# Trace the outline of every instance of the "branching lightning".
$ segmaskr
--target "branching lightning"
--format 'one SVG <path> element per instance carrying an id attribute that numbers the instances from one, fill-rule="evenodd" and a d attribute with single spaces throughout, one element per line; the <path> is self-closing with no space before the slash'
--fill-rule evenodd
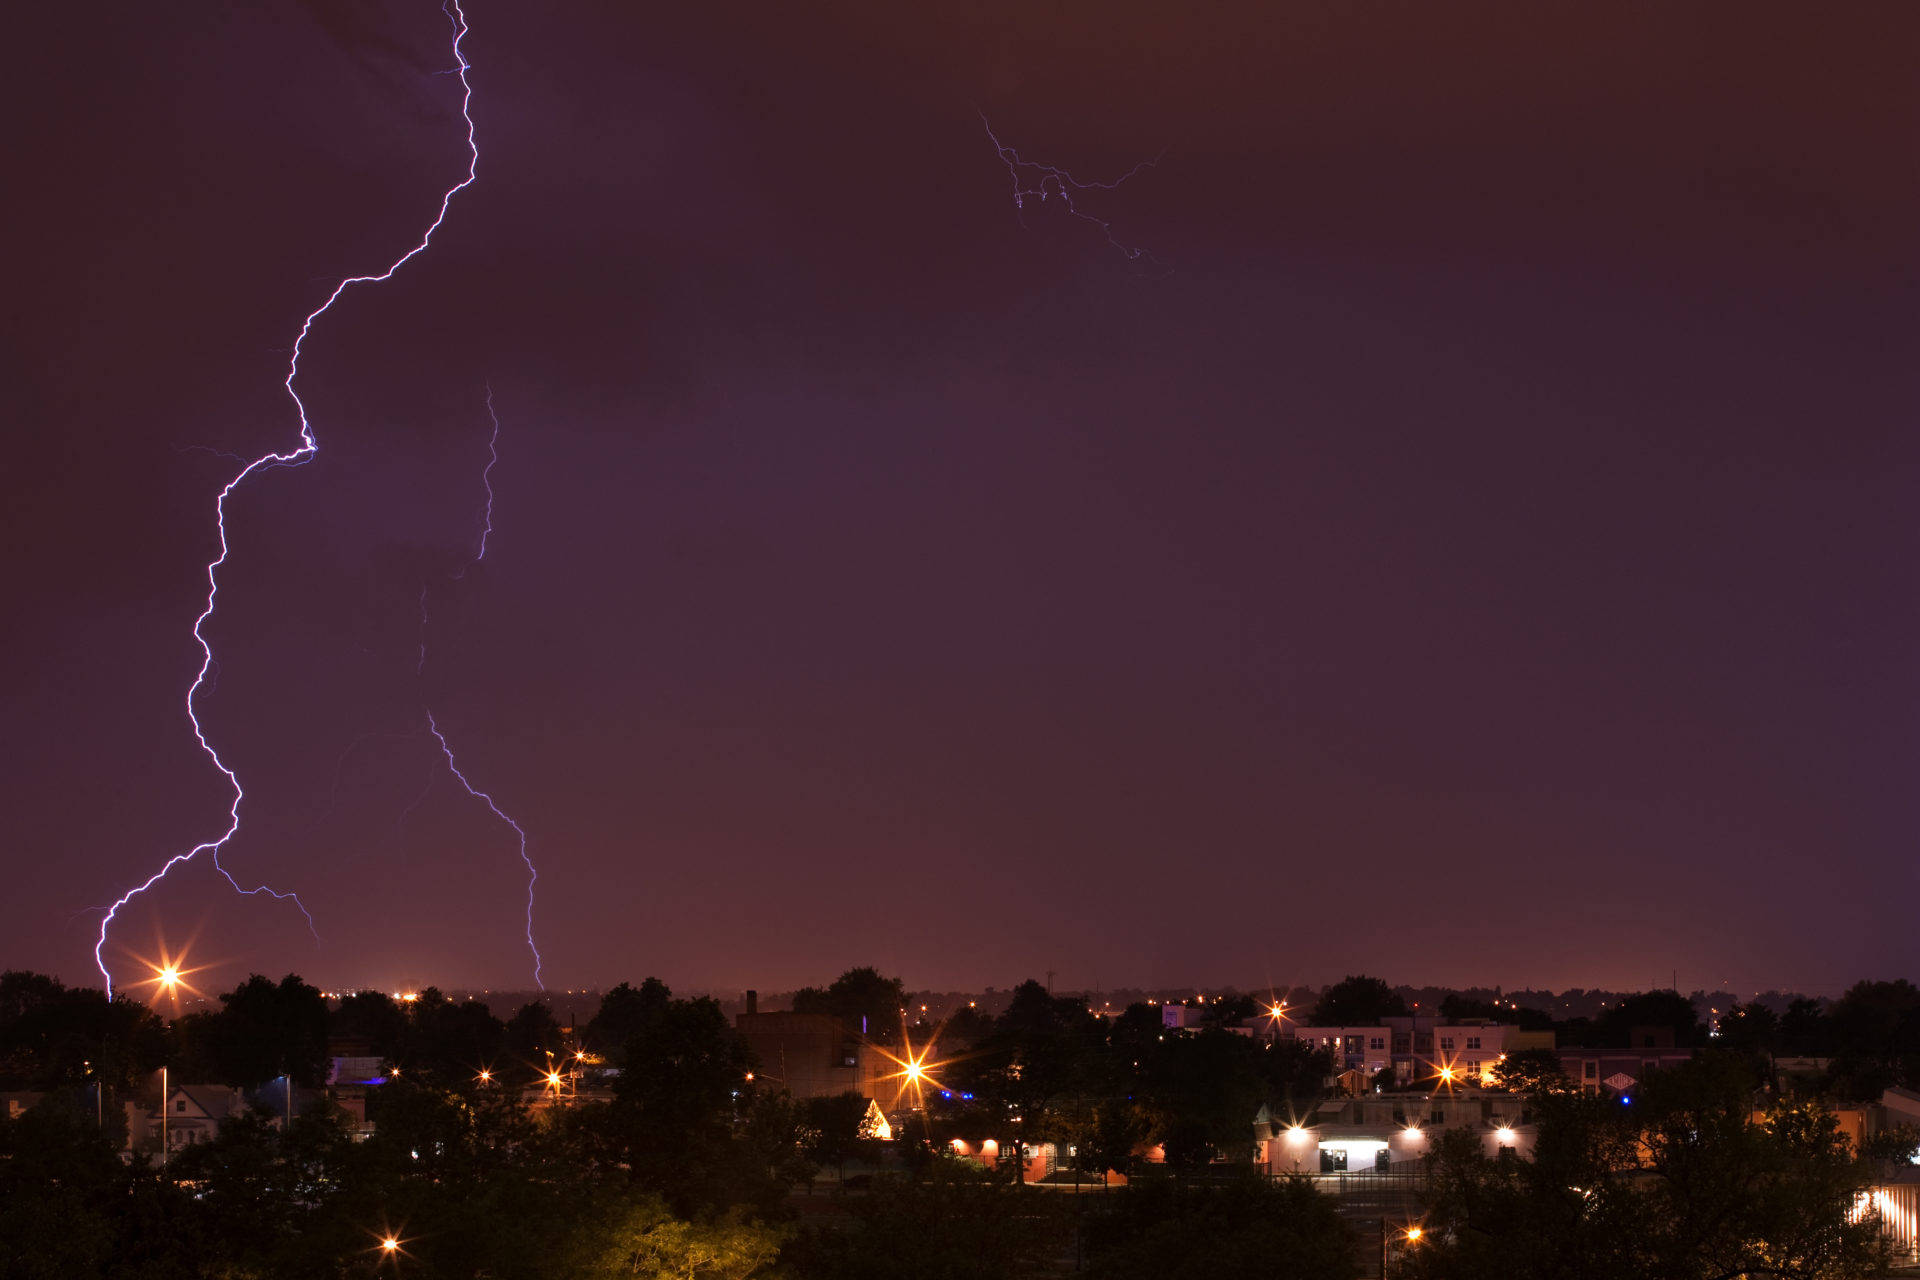
<path id="1" fill-rule="evenodd" d="M 1130 260 L 1154 261 L 1141 248 L 1124 243 L 1113 234 L 1111 222 L 1081 209 L 1075 202 L 1076 193 L 1115 190 L 1142 171 L 1155 165 L 1160 157 L 1141 162 L 1112 182 L 1082 181 L 1058 166 L 1023 159 L 1014 148 L 1000 142 L 983 110 L 980 117 L 989 139 L 1009 172 L 1016 209 L 1023 210 L 1029 198 L 1044 202 L 1051 197 L 1057 199 L 1070 215 L 1098 226 L 1110 244 Z"/>
<path id="2" fill-rule="evenodd" d="M 203 661 L 186 694 L 186 712 L 200 747 L 227 780 L 233 792 L 227 829 L 218 837 L 170 858 L 157 872 L 116 900 L 103 916 L 94 954 L 110 996 L 114 983 L 103 954 L 110 928 L 121 908 L 164 878 L 173 868 L 205 853 L 237 892 L 250 896 L 263 893 L 281 900 L 293 900 L 318 938 L 311 915 L 293 892 L 282 893 L 263 885 L 246 890 L 220 862 L 220 851 L 238 832 L 244 793 L 237 776 L 208 741 L 194 704 L 214 665 L 213 653 L 202 629 L 217 607 L 218 571 L 228 558 L 229 544 L 225 521 L 225 503 L 234 490 L 255 473 L 280 467 L 304 465 L 319 449 L 305 406 L 296 388 L 302 347 L 314 324 L 353 284 L 385 282 L 410 260 L 425 251 L 445 220 L 452 198 L 476 180 L 478 154 L 470 108 L 472 91 L 467 75 L 470 66 L 460 48 L 469 28 L 458 0 L 446 0 L 443 8 L 454 29 L 451 47 L 462 92 L 460 106 L 470 158 L 466 176 L 443 193 L 438 212 L 418 242 L 379 274 L 351 276 L 341 280 L 323 302 L 303 320 L 294 344 L 283 384 L 296 409 L 299 425 L 299 445 L 288 451 L 266 453 L 247 463 L 219 492 L 215 503 L 219 554 L 206 566 L 209 588 L 204 608 L 191 630 L 203 653 Z"/>

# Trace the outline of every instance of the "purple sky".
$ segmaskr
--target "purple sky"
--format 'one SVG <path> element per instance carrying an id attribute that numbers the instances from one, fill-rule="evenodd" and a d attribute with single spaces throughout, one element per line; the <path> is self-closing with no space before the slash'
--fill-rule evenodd
<path id="1" fill-rule="evenodd" d="M 515 5 L 473 0 L 469 43 L 481 169 L 431 248 L 387 284 L 357 287 L 314 327 L 301 382 L 322 450 L 312 466 L 256 477 L 235 498 L 203 722 L 249 791 L 231 869 L 301 893 L 320 928 L 191 864 L 121 915 L 110 959 L 193 942 L 211 984 L 294 969 L 323 984 L 529 984 L 513 835 L 436 768 L 429 705 L 471 777 L 527 828 L 541 873 L 536 920 L 550 986 L 661 976 L 677 986 L 786 988 L 871 962 L 923 986 L 1313 982 L 1361 970 L 1404 982 L 1803 988 L 1912 973 L 1920 758 L 1920 330 L 1920 12 L 1900 6 L 1264 6 L 960 5 Z M 88 981 L 100 906 L 224 824 L 227 795 L 183 715 L 216 490 L 247 457 L 296 442 L 282 377 L 297 324 L 344 275 L 380 270 L 415 240 L 466 161 L 444 19 L 434 6 L 329 2 L 15 16 L 4 393 L 10 430 L 1 963 Z M 1105 179 L 1163 152 L 1159 165 L 1082 204 L 1164 267 L 1131 262 L 1053 203 L 1018 211 L 977 111 L 1021 152 Z M 490 382 L 502 423 L 492 543 L 476 568 Z M 432 602 L 425 677 L 416 677 L 420 589 Z"/>

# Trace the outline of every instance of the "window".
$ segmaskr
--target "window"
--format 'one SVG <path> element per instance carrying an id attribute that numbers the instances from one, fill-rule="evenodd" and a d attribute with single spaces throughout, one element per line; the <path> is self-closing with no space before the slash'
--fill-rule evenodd
<path id="1" fill-rule="evenodd" d="M 1389 1149 L 1382 1147 L 1376 1151 L 1375 1162 L 1375 1169 L 1379 1172 L 1388 1172 L 1391 1159 Z"/>
<path id="2" fill-rule="evenodd" d="M 1504 1161 L 1509 1161 L 1517 1159 L 1516 1149 L 1510 1145 L 1503 1145 L 1498 1148 L 1498 1152 L 1497 1159 Z"/>
<path id="3" fill-rule="evenodd" d="M 1598 1064 L 1597 1060 L 1586 1060 L 1584 1063 L 1583 1077 L 1586 1079 L 1597 1079 L 1597 1072 Z"/>
<path id="4" fill-rule="evenodd" d="M 1440 1108 L 1435 1108 L 1431 1111 L 1430 1120 L 1430 1124 L 1438 1126 L 1444 1124 L 1444 1111 Z"/>
<path id="5" fill-rule="evenodd" d="M 1369 1047 L 1373 1050 L 1384 1050 L 1386 1046 L 1385 1037 L 1371 1037 L 1369 1041 Z"/>
<path id="6" fill-rule="evenodd" d="M 1454 1050 L 1455 1046 L 1455 1037 L 1447 1036 L 1441 1038 L 1441 1048 L 1443 1052 L 1450 1052 Z"/>
<path id="7" fill-rule="evenodd" d="M 1481 1048 L 1481 1037 L 1477 1036 L 1469 1036 L 1466 1040 L 1466 1048 L 1470 1050 L 1477 1050 Z"/>
<path id="8" fill-rule="evenodd" d="M 187 1109 L 187 1102 L 184 1100 L 176 1101 L 176 1112 L 184 1113 Z"/>
<path id="9" fill-rule="evenodd" d="M 1406 1122 L 1405 1112 L 1403 1108 L 1399 1107 L 1394 1107 L 1392 1115 L 1394 1125 L 1404 1126 Z"/>
<path id="10" fill-rule="evenodd" d="M 1321 1148 L 1320 1153 L 1320 1166 L 1321 1172 L 1344 1172 L 1347 1168 L 1347 1151 L 1343 1148 Z"/>

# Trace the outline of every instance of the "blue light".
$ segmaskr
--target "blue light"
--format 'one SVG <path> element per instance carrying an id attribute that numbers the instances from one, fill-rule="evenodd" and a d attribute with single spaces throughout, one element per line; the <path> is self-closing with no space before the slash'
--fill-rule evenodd
<path id="1" fill-rule="evenodd" d="M 1621 1099 L 1620 1099 L 1623 1105 L 1630 1105 L 1631 1101 L 1631 1097 L 1627 1095 L 1622 1095 Z"/>

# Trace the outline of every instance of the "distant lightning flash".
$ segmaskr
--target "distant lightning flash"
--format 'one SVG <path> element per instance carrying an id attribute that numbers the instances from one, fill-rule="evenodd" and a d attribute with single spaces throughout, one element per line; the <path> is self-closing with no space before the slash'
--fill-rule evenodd
<path id="1" fill-rule="evenodd" d="M 518 852 L 529 873 L 526 915 L 526 941 L 534 959 L 534 977 L 540 989 L 545 990 L 541 974 L 542 960 L 533 936 L 534 889 L 539 874 L 527 851 L 527 835 L 517 822 L 498 807 L 491 795 L 474 787 L 458 766 L 446 737 L 429 711 L 427 715 L 429 728 L 445 754 L 449 771 L 470 795 L 482 801 L 494 815 L 514 830 L 519 842 Z"/>
<path id="2" fill-rule="evenodd" d="M 249 896 L 264 893 L 277 899 L 290 899 L 300 908 L 317 940 L 312 916 L 294 893 L 281 893 L 264 885 L 245 890 L 219 860 L 220 851 L 237 833 L 244 794 L 235 771 L 228 767 L 209 742 L 196 713 L 195 700 L 214 665 L 213 653 L 202 629 L 217 607 L 218 571 L 228 558 L 229 545 L 225 521 L 225 503 L 234 490 L 256 472 L 305 464 L 317 453 L 318 445 L 305 406 L 296 388 L 302 347 L 313 326 L 352 284 L 386 282 L 405 264 L 428 248 L 432 237 L 445 221 L 452 198 L 476 180 L 478 154 L 470 108 L 472 89 L 466 74 L 470 68 L 460 46 L 469 29 L 458 0 L 446 0 L 443 9 L 454 29 L 451 48 L 462 90 L 461 115 L 466 124 L 470 159 L 467 175 L 443 194 L 437 214 L 418 242 L 379 274 L 345 277 L 302 323 L 292 349 L 284 385 L 296 409 L 299 425 L 299 446 L 284 452 L 269 452 L 246 464 L 219 492 L 216 503 L 219 554 L 206 566 L 209 588 L 204 609 L 193 624 L 192 635 L 203 651 L 203 662 L 187 692 L 186 709 L 198 744 L 233 788 L 228 827 L 222 835 L 169 859 L 154 875 L 121 896 L 104 914 L 94 954 L 110 997 L 113 989 L 112 975 L 103 956 L 109 930 L 120 909 L 165 877 L 174 867 L 206 853 L 236 891 Z"/>
<path id="3" fill-rule="evenodd" d="M 493 393 L 489 382 L 485 386 L 486 406 L 492 425 L 492 433 L 489 440 L 489 460 L 480 477 L 486 494 L 482 529 L 475 563 L 485 560 L 487 542 L 493 531 L 492 521 L 494 500 L 494 493 L 490 479 L 491 473 L 498 461 L 498 443 L 500 424 L 493 402 Z"/>
<path id="4" fill-rule="evenodd" d="M 536 986 L 545 991 L 542 975 L 543 961 L 534 938 L 533 925 L 534 900 L 538 871 L 528 853 L 528 838 L 524 829 L 500 808 L 489 793 L 477 789 L 460 769 L 445 735 L 428 708 L 426 716 L 429 729 L 441 747 L 449 772 L 471 796 L 482 801 L 492 813 L 515 832 L 518 840 L 518 853 L 528 872 L 526 915 L 526 941 L 533 958 Z M 490 475 L 498 460 L 499 419 L 493 405 L 493 394 L 489 383 L 486 387 L 486 407 L 493 427 L 489 441 L 489 460 L 482 472 L 485 501 L 481 533 L 475 563 L 485 559 L 487 538 L 493 533 L 492 519 L 494 496 Z M 420 618 L 421 638 L 417 674 L 424 671 L 426 659 L 426 631 L 428 620 L 428 588 L 423 586 L 420 598 Z"/>
<path id="5" fill-rule="evenodd" d="M 1113 234 L 1111 223 L 1079 208 L 1074 201 L 1075 193 L 1093 190 L 1113 191 L 1142 171 L 1157 164 L 1159 157 L 1141 162 L 1112 182 L 1082 181 L 1057 166 L 1026 160 L 1012 147 L 1000 142 L 983 110 L 980 115 L 984 128 L 999 157 L 1006 166 L 1012 181 L 1012 193 L 1016 208 L 1024 210 L 1027 199 L 1035 198 L 1043 202 L 1051 197 L 1057 199 L 1069 214 L 1093 224 L 1101 229 L 1109 244 L 1131 260 L 1154 261 L 1141 248 L 1124 243 Z"/>

